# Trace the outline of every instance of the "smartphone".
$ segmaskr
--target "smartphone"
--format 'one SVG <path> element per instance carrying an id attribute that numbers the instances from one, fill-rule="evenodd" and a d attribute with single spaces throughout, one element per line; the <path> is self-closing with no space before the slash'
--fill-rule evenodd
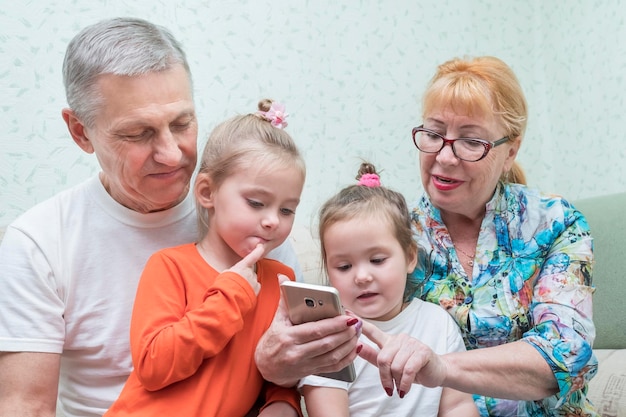
<path id="1" fill-rule="evenodd" d="M 334 287 L 291 281 L 286 281 L 281 284 L 281 290 L 288 309 L 288 313 L 290 320 L 293 324 L 299 324 L 337 316 L 345 313 L 340 301 L 338 292 Z M 348 382 L 353 382 L 355 378 L 355 372 L 354 365 L 351 363 L 341 370 L 336 372 L 317 374 L 321 376 L 341 380 Z"/>

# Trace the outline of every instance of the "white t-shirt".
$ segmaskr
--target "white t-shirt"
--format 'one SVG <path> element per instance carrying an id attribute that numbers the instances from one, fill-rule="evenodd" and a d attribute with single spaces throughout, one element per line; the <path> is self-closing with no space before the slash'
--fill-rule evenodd
<path id="1" fill-rule="evenodd" d="M 300 388 L 304 385 L 334 387 L 348 390 L 350 415 L 358 417 L 413 417 L 437 417 L 442 388 L 428 388 L 418 384 L 413 384 L 409 392 L 401 399 L 396 391 L 391 398 L 385 392 L 381 383 L 378 368 L 358 356 L 354 362 L 357 379 L 350 383 L 317 376 L 310 376 L 301 380 L 299 384 Z M 466 350 L 458 326 L 447 312 L 439 306 L 415 298 L 400 314 L 388 321 L 369 321 L 388 334 L 406 333 L 426 344 L 436 353 L 440 354 Z M 379 349 L 373 342 L 363 335 L 361 341 Z"/>
<path id="2" fill-rule="evenodd" d="M 61 353 L 61 371 L 59 388 L 58 413 L 67 416 L 86 417 L 101 416 L 118 396 L 132 368 L 129 344 L 129 325 L 137 284 L 146 261 L 157 250 L 198 240 L 195 206 L 191 192 L 177 207 L 161 212 L 141 214 L 124 207 L 111 198 L 96 176 L 30 209 L 7 228 L 0 247 L 0 351 Z M 291 266 L 300 274 L 295 254 L 290 245 L 283 245 L 270 255 Z"/>

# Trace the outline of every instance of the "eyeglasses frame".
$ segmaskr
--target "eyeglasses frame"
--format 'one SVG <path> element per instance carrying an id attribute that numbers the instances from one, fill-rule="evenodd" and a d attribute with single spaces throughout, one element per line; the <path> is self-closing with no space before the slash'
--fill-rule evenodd
<path id="1" fill-rule="evenodd" d="M 412 137 L 414 145 L 420 152 L 429 153 L 439 153 L 449 143 L 456 158 L 468 162 L 477 162 L 485 158 L 491 149 L 510 140 L 509 135 L 495 141 L 490 141 L 478 138 L 465 138 L 449 139 L 438 133 L 432 130 L 425 128 L 423 124 L 412 129 Z M 482 144 L 484 148 L 484 152 L 482 156 L 475 160 L 468 160 L 458 156 L 453 143 L 458 140 L 471 140 Z M 436 151 L 425 151 L 419 148 L 415 137 L 417 132 L 426 132 L 440 137 L 443 141 L 441 148 Z"/>

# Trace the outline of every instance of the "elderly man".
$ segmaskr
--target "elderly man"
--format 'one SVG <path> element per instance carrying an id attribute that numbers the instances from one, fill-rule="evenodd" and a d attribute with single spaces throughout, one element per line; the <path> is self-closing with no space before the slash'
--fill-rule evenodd
<path id="1" fill-rule="evenodd" d="M 189 66 L 181 46 L 166 29 L 138 19 L 119 18 L 106 20 L 85 28 L 68 45 L 63 68 L 68 107 L 61 112 L 74 142 L 87 153 L 95 153 L 101 167 L 99 175 L 63 192 L 29 210 L 8 227 L 0 248 L 0 400 L 0 414 L 4 416 L 55 416 L 55 405 L 64 416 L 101 416 L 117 397 L 132 367 L 129 345 L 129 324 L 136 286 L 145 262 L 152 253 L 160 249 L 196 240 L 196 213 L 189 189 L 197 158 L 197 125 Z M 293 248 L 283 245 L 270 254 L 299 271 Z M 337 356 L 333 344 L 338 338 L 334 336 L 321 347 L 322 358 Z M 296 364 L 293 370 L 299 374 L 308 373 L 308 368 Z M 346 340 L 356 338 L 345 329 Z M 305 353 L 321 351 L 317 345 Z"/>

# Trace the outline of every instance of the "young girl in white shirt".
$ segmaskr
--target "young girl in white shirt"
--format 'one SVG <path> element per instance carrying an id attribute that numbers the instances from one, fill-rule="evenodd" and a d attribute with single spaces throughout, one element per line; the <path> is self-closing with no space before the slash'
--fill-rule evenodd
<path id="1" fill-rule="evenodd" d="M 364 162 L 360 167 L 357 184 L 345 188 L 326 202 L 321 209 L 319 228 L 323 263 L 330 282 L 339 292 L 342 303 L 347 310 L 364 320 L 361 341 L 382 355 L 394 355 L 392 364 L 395 386 L 381 386 L 381 373 L 376 366 L 360 357 L 355 360 L 356 378 L 352 383 L 316 376 L 305 377 L 299 384 L 310 417 L 323 416 L 408 416 L 455 416 L 464 417 L 479 416 L 471 395 L 448 388 L 428 388 L 407 379 L 411 374 L 409 369 L 413 355 L 419 355 L 421 346 L 425 345 L 439 354 L 465 350 L 458 326 L 442 307 L 408 296 L 415 293 L 415 286 L 408 278 L 415 267 L 417 259 L 417 246 L 413 238 L 409 214 L 405 200 L 401 194 L 382 186 L 373 165 Z"/>

